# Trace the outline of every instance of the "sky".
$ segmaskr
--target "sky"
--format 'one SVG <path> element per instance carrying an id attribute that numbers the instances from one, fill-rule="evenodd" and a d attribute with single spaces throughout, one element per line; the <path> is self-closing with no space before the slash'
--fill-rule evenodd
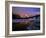
<path id="1" fill-rule="evenodd" d="M 26 14 L 31 15 L 40 14 L 40 8 L 32 7 L 12 7 L 12 11 L 14 14 L 18 14 L 22 15 Z"/>

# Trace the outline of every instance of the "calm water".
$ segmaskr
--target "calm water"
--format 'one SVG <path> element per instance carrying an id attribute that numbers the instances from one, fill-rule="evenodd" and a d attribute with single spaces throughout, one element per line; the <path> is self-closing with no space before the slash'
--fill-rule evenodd
<path id="1" fill-rule="evenodd" d="M 30 19 L 32 18 L 28 19 L 14 19 L 13 22 L 27 22 L 35 20 L 36 19 Z"/>
<path id="2" fill-rule="evenodd" d="M 28 19 L 17 19 L 13 20 L 13 31 L 25 30 L 40 30 L 40 21 L 35 19 L 30 19 L 32 18 Z M 20 23 L 20 24 L 19 25 L 19 23 Z"/>

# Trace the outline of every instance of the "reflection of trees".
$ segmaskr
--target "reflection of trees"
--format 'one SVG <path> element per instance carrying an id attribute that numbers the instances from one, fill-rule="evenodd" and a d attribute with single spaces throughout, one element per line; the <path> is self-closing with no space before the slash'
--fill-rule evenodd
<path id="1" fill-rule="evenodd" d="M 27 23 L 23 22 L 24 23 L 13 23 L 13 30 L 27 30 L 27 28 L 25 28 L 32 24 L 32 22 Z"/>

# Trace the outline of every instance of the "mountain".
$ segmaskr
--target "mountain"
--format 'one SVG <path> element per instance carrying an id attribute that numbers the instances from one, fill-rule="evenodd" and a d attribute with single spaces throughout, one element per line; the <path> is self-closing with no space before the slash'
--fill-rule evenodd
<path id="1" fill-rule="evenodd" d="M 40 16 L 40 14 L 33 15 L 29 14 L 31 15 L 27 14 L 12 14 L 12 18 L 15 19 L 25 19 L 32 18 L 38 16 Z"/>

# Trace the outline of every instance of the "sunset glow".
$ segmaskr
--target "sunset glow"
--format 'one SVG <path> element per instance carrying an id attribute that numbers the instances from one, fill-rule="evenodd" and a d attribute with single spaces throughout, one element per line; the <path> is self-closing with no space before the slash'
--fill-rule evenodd
<path id="1" fill-rule="evenodd" d="M 13 7 L 13 11 L 12 9 L 14 15 L 15 14 L 19 15 L 19 16 L 24 18 L 25 17 L 29 17 L 34 16 L 38 14 L 40 14 L 40 10 L 39 12 L 40 8 L 29 8 L 25 7 L 27 8 L 23 7 Z"/>

